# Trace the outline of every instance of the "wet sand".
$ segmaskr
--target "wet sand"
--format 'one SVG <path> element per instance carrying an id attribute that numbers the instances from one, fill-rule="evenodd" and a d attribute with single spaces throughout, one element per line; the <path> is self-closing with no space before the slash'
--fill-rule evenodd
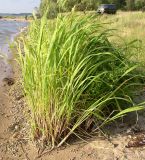
<path id="1" fill-rule="evenodd" d="M 4 78 L 12 78 L 13 76 L 13 70 L 11 64 L 2 58 L 0 58 L 0 86 L 1 88 L 5 85 Z"/>

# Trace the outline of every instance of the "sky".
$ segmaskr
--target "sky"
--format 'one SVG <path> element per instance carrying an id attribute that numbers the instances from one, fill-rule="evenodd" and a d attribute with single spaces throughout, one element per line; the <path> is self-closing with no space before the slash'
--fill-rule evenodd
<path id="1" fill-rule="evenodd" d="M 35 7 L 38 7 L 40 3 L 40 0 L 0 0 L 0 13 L 31 13 Z"/>

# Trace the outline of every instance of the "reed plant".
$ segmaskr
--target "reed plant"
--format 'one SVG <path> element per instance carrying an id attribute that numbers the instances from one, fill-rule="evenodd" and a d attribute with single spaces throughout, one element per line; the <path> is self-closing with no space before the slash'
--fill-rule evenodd
<path id="1" fill-rule="evenodd" d="M 71 14 L 63 15 L 59 14 L 55 20 L 48 20 L 44 17 L 40 20 L 36 20 L 32 22 L 28 30 L 28 34 L 25 38 L 21 37 L 21 43 L 19 43 L 18 47 L 20 55 L 20 63 L 22 68 L 23 80 L 23 85 L 27 100 L 28 105 L 31 111 L 31 123 L 33 136 L 35 140 L 41 139 L 45 144 L 49 143 L 52 148 L 61 146 L 73 134 L 81 137 L 82 131 L 85 131 L 82 133 L 91 133 L 96 130 L 101 126 L 120 117 L 129 112 L 142 109 L 142 106 L 136 106 L 133 101 L 132 96 L 133 91 L 140 85 L 140 80 L 142 76 L 137 69 L 139 65 L 127 58 L 128 52 L 124 49 L 117 47 L 110 42 L 108 38 L 112 35 L 112 31 L 105 29 L 98 19 L 91 16 L 83 16 L 70 13 Z M 24 52 L 24 56 L 22 53 L 22 47 Z"/>

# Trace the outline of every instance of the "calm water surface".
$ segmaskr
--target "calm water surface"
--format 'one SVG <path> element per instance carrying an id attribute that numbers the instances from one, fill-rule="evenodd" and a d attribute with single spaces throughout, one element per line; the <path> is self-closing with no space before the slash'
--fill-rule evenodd
<path id="1" fill-rule="evenodd" d="M 12 56 L 11 51 L 10 53 L 9 45 L 13 40 L 16 35 L 20 32 L 22 28 L 27 26 L 28 24 L 27 22 L 23 22 L 9 21 L 0 20 L 0 88 L 3 84 L 3 80 L 4 78 L 13 77 L 13 68 L 11 64 Z"/>
<path id="2" fill-rule="evenodd" d="M 7 48 L 9 43 L 11 43 L 11 42 L 16 34 L 18 34 L 22 28 L 27 26 L 28 24 L 27 22 L 23 22 L 9 21 L 0 20 L 0 50 L 2 51 L 6 51 Z"/>

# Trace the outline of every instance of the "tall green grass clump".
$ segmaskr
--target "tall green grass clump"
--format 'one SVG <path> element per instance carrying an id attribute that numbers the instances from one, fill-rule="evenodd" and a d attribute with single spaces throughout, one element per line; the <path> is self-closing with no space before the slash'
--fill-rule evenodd
<path id="1" fill-rule="evenodd" d="M 40 21 L 35 21 L 31 23 L 27 36 L 21 40 L 23 43 L 23 47 L 19 43 L 20 59 L 22 69 L 24 90 L 27 98 L 27 102 L 31 111 L 31 120 L 32 132 L 35 140 L 42 139 L 44 143 L 48 142 L 53 147 L 62 145 L 72 134 L 77 135 L 80 137 L 83 131 L 91 133 L 96 130 L 102 123 L 105 124 L 120 117 L 130 111 L 142 109 L 142 107 L 135 107 L 131 97 L 136 85 L 140 84 L 139 80 L 141 76 L 137 70 L 138 65 L 135 64 L 128 59 L 125 50 L 117 48 L 107 39 L 111 36 L 110 31 L 104 29 L 103 25 L 96 18 L 89 16 L 81 16 L 71 13 L 71 14 L 64 16 L 59 15 L 54 21 L 47 20 L 44 16 Z M 24 48 L 24 57 L 21 53 L 22 48 Z"/>

